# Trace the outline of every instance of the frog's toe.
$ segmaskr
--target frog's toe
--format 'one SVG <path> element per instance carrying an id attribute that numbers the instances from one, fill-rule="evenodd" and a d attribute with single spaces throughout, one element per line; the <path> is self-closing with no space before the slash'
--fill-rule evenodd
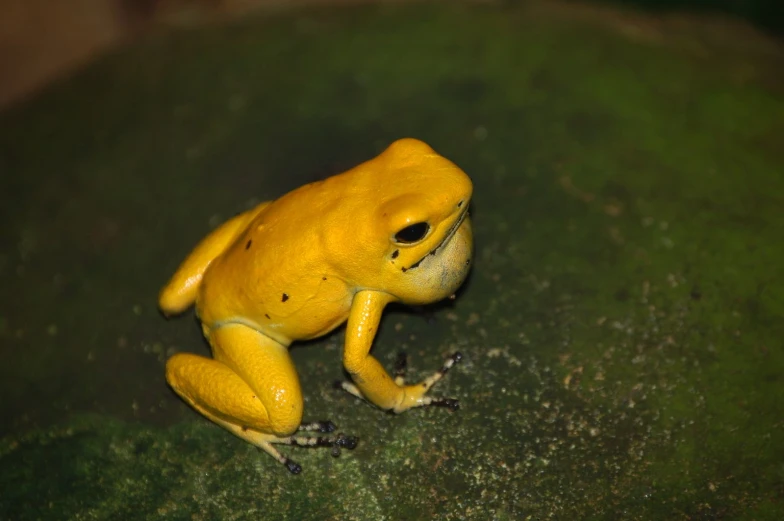
<path id="1" fill-rule="evenodd" d="M 301 473 L 302 469 L 301 465 L 293 461 L 288 458 L 285 458 L 284 464 L 291 473 L 296 475 L 297 474 Z"/>
<path id="2" fill-rule="evenodd" d="M 446 408 L 453 412 L 457 411 L 460 407 L 459 400 L 455 399 L 447 398 L 432 398 L 429 403 L 426 404 L 427 406 L 442 407 Z"/>
<path id="3" fill-rule="evenodd" d="M 441 369 L 438 371 L 442 376 L 448 372 L 454 365 L 462 361 L 463 357 L 462 352 L 456 352 L 450 356 L 445 362 Z"/>
<path id="4" fill-rule="evenodd" d="M 334 384 L 335 389 L 343 390 L 356 397 L 364 400 L 365 398 L 357 386 L 350 382 L 346 381 L 335 381 Z"/>
<path id="5" fill-rule="evenodd" d="M 352 450 L 355 449 L 359 442 L 359 438 L 355 436 L 347 436 L 340 432 L 336 437 L 332 447 L 331 453 L 333 457 L 338 457 L 340 454 L 342 449 Z"/>
<path id="6" fill-rule="evenodd" d="M 444 376 L 453 366 L 461 361 L 463 357 L 462 353 L 457 352 L 448 357 L 442 367 L 421 384 L 426 385 L 428 389 Z M 395 383 L 400 386 L 405 385 L 405 379 L 408 367 L 407 360 L 407 356 L 405 352 L 400 352 L 396 358 L 395 367 Z"/>
<path id="7" fill-rule="evenodd" d="M 444 376 L 454 365 L 462 360 L 463 356 L 460 352 L 456 352 L 447 359 L 441 368 L 417 385 L 410 385 L 405 387 L 405 393 L 402 401 L 398 406 L 394 408 L 394 413 L 399 413 L 414 407 L 424 407 L 431 406 L 448 408 L 451 412 L 459 409 L 459 401 L 451 398 L 434 398 L 426 395 L 433 386 L 444 377 Z"/>
<path id="8" fill-rule="evenodd" d="M 271 443 L 313 448 L 318 447 L 331 448 L 331 456 L 338 457 L 341 453 L 341 449 L 353 450 L 358 444 L 359 438 L 355 436 L 348 436 L 342 433 L 338 433 L 335 437 L 317 436 L 313 437 L 299 436 L 292 436 L 271 441 Z M 285 465 L 292 474 L 299 474 L 303 468 L 300 465 L 287 457 L 280 455 L 274 448 L 270 447 L 264 449 L 276 456 L 276 459 Z M 314 424 L 306 424 L 308 427 L 313 425 L 322 423 L 327 424 L 334 428 L 334 424 L 328 421 L 326 422 L 314 422 Z"/>
<path id="9" fill-rule="evenodd" d="M 449 357 L 444 363 L 441 368 L 423 381 L 420 385 L 428 390 L 434 386 L 437 382 L 443 378 L 452 367 L 463 359 L 463 355 L 459 352 L 456 352 Z"/>
<path id="10" fill-rule="evenodd" d="M 297 431 L 317 432 L 328 433 L 334 432 L 337 428 L 335 424 L 329 420 L 322 420 L 309 423 L 305 423 L 301 424 Z"/>
<path id="11" fill-rule="evenodd" d="M 330 448 L 332 456 L 339 456 L 342 449 L 354 450 L 360 439 L 354 436 L 347 436 L 342 433 L 332 436 L 296 436 L 278 437 L 273 435 L 255 432 L 249 429 L 237 429 L 235 434 L 249 441 L 269 454 L 282 464 L 293 474 L 299 474 L 302 470 L 301 465 L 282 454 L 277 450 L 276 445 L 285 445 L 312 448 L 319 447 Z M 327 420 L 303 424 L 299 430 L 332 433 L 336 428 L 333 422 Z"/>

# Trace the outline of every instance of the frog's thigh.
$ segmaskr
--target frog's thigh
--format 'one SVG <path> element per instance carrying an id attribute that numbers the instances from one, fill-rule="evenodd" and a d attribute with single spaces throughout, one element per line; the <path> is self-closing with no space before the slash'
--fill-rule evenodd
<path id="1" fill-rule="evenodd" d="M 303 404 L 298 378 L 287 348 L 250 328 L 240 325 L 227 325 L 212 331 L 210 338 L 215 360 L 188 354 L 174 355 L 167 364 L 167 379 L 176 392 L 204 415 L 241 437 L 249 440 L 254 434 L 247 429 L 274 435 L 270 438 L 288 436 L 297 430 L 301 422 Z"/>

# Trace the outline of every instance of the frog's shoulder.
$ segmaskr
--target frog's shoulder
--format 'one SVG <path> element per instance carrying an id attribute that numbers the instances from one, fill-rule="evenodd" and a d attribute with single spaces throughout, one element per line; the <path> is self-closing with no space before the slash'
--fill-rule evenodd
<path id="1" fill-rule="evenodd" d="M 167 284 L 161 291 L 159 297 L 159 305 L 164 314 L 169 315 L 180 313 L 194 303 L 206 269 L 214 259 L 223 253 L 246 229 L 271 202 L 264 202 L 249 210 L 239 214 L 222 224 L 203 239 L 185 259 Z"/>

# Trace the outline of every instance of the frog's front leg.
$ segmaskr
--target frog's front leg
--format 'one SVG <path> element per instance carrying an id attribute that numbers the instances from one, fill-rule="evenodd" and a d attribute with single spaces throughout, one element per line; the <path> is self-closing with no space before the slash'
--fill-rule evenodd
<path id="1" fill-rule="evenodd" d="M 344 366 L 351 376 L 354 383 L 342 382 L 341 387 L 352 394 L 365 399 L 385 410 L 400 413 L 413 407 L 426 406 L 443 406 L 455 410 L 459 407 L 458 400 L 432 398 L 425 395 L 462 356 L 458 353 L 449 358 L 442 368 L 420 383 L 413 385 L 404 385 L 402 370 L 398 371 L 395 381 L 374 357 L 369 354 L 385 305 L 395 299 L 388 294 L 370 290 L 357 292 L 353 301 L 348 321 L 343 359 Z"/>
<path id="2" fill-rule="evenodd" d="M 241 438 L 264 450 L 294 473 L 300 473 L 301 467 L 277 451 L 272 444 L 285 444 L 312 447 L 332 447 L 333 455 L 338 455 L 341 448 L 354 449 L 357 439 L 339 434 L 335 437 L 300 437 L 292 435 L 298 430 L 332 432 L 335 426 L 330 422 L 319 422 L 301 425 L 303 402 L 297 374 L 286 347 L 255 330 L 240 324 L 228 324 L 206 332 L 213 350 L 214 359 L 183 353 L 172 356 L 166 364 L 166 380 L 184 400 L 209 419 Z"/>

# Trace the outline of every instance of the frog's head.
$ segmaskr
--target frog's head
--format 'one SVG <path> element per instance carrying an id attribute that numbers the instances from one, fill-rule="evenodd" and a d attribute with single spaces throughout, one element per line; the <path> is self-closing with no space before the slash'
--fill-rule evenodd
<path id="1" fill-rule="evenodd" d="M 435 302 L 452 295 L 466 278 L 472 259 L 472 234 L 468 212 L 472 190 L 471 180 L 463 171 L 422 142 L 414 139 L 402 139 L 395 142 L 376 158 L 358 167 L 356 173 L 360 178 L 357 196 L 365 201 L 364 207 L 355 214 L 359 222 L 355 221 L 352 229 L 361 253 L 362 269 L 356 271 L 358 286 L 387 292 L 406 304 L 421 304 Z"/>

